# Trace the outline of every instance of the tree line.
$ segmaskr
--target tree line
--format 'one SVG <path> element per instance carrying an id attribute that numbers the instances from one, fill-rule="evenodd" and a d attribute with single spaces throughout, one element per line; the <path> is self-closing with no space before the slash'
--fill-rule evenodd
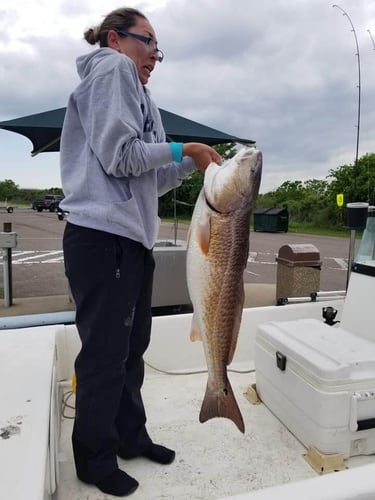
<path id="1" fill-rule="evenodd" d="M 290 222 L 307 223 L 314 227 L 323 227 L 335 229 L 342 228 L 345 224 L 345 209 L 346 203 L 360 201 L 375 205 L 375 152 L 361 157 L 355 165 L 342 165 L 334 169 L 330 169 L 325 179 L 310 179 L 305 181 L 295 180 L 289 180 L 282 183 L 277 189 L 258 196 L 255 208 L 265 208 L 284 207 L 288 209 Z M 195 171 L 183 184 L 180 188 L 163 196 L 160 201 L 159 211 L 161 217 L 190 217 L 196 200 L 203 183 L 203 175 Z M 234 147 L 229 148 L 223 144 L 220 148 L 216 147 L 224 159 L 232 157 L 236 152 Z M 339 208 L 337 201 L 337 194 L 343 195 L 343 206 Z"/>
<path id="2" fill-rule="evenodd" d="M 307 223 L 317 227 L 338 228 L 344 226 L 345 208 L 346 203 L 356 201 L 363 201 L 375 206 L 375 153 L 369 153 L 359 158 L 356 165 L 342 165 L 334 169 L 330 169 L 325 179 L 312 179 L 304 181 L 296 180 L 287 180 L 276 189 L 264 194 L 259 194 L 255 208 L 263 208 L 284 207 L 288 209 L 290 222 Z M 160 198 L 159 207 L 159 217 L 165 217 L 190 218 L 197 198 L 203 183 L 203 176 L 200 172 L 196 171 L 177 189 L 171 191 Z M 35 199 L 43 198 L 45 194 L 62 194 L 61 188 L 55 187 L 47 190 L 19 188 L 12 180 L 6 179 L 0 182 L 0 202 L 12 200 L 31 204 Z M 236 152 L 236 145 L 232 144 L 214 146 L 224 159 L 232 158 Z M 344 207 L 338 207 L 337 202 L 337 194 L 343 194 L 344 202 Z"/>
<path id="3" fill-rule="evenodd" d="M 375 205 L 375 153 L 365 155 L 359 159 L 356 165 L 343 165 L 331 170 L 324 180 L 312 179 L 305 181 L 286 181 L 273 191 L 258 196 L 257 207 L 269 207 L 282 206 L 288 208 L 289 220 L 295 222 L 308 223 L 315 227 L 323 227 L 335 229 L 345 226 L 345 207 L 348 202 L 367 202 L 371 205 Z M 336 200 L 339 194 L 343 194 L 343 206 L 339 207 Z"/>
<path id="4" fill-rule="evenodd" d="M 35 199 L 43 199 L 46 194 L 62 195 L 63 193 L 61 188 L 57 187 L 52 187 L 48 189 L 34 189 L 20 188 L 14 181 L 9 179 L 4 179 L 6 180 L 0 181 L 0 203 L 9 202 L 15 203 L 16 202 L 24 204 L 32 203 Z"/>

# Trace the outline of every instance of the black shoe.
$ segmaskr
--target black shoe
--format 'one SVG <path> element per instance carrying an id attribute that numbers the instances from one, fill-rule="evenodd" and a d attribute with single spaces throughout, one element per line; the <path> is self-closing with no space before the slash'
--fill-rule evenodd
<path id="1" fill-rule="evenodd" d="M 174 461 L 175 457 L 175 451 L 158 444 L 151 443 L 144 451 L 136 452 L 132 451 L 128 451 L 124 449 L 119 448 L 117 451 L 117 455 L 122 458 L 126 460 L 138 457 L 143 456 L 154 462 L 165 465 L 170 464 Z"/>
<path id="2" fill-rule="evenodd" d="M 115 496 L 126 496 L 132 494 L 137 488 L 139 484 L 136 480 L 120 469 L 116 469 L 109 475 L 97 482 L 86 481 L 82 479 L 78 476 L 81 481 L 89 484 L 93 484 L 103 492 Z"/>

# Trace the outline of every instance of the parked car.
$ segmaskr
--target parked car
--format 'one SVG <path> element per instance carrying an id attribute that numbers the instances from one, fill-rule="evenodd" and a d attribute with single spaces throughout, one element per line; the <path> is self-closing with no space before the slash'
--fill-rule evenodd
<path id="1" fill-rule="evenodd" d="M 65 211 L 62 210 L 59 205 L 56 211 L 58 219 L 58 220 L 62 221 L 66 219 L 66 215 L 67 216 L 69 212 Z"/>
<path id="2" fill-rule="evenodd" d="M 9 205 L 6 199 L 4 203 L 0 205 L 0 209 L 4 209 L 5 210 L 9 213 L 13 213 L 14 209 L 14 207 Z"/>
<path id="3" fill-rule="evenodd" d="M 34 200 L 32 207 L 33 209 L 39 211 L 37 212 L 42 212 L 43 210 L 47 210 L 51 212 L 55 212 L 58 211 L 60 201 L 65 197 L 61 195 L 46 195 L 43 199 L 39 200 Z"/>
<path id="4" fill-rule="evenodd" d="M 32 210 L 37 210 L 37 207 L 43 203 L 43 200 L 41 199 L 37 199 L 32 202 L 32 207 L 31 205 Z"/>

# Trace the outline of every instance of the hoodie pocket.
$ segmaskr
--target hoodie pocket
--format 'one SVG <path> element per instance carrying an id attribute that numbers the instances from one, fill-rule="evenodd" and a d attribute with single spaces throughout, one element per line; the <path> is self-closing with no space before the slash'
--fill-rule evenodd
<path id="1" fill-rule="evenodd" d="M 135 200 L 132 198 L 126 201 L 116 202 L 107 205 L 107 212 L 106 216 L 107 222 L 117 224 L 123 227 L 128 227 L 138 222 L 139 218 L 139 214 L 137 204 Z"/>

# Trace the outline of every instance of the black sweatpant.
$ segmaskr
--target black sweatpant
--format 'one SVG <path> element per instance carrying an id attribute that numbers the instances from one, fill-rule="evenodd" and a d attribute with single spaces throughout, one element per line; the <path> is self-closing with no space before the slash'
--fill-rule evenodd
<path id="1" fill-rule="evenodd" d="M 78 477 L 85 481 L 95 483 L 107 476 L 117 468 L 116 450 L 118 446 L 135 453 L 144 451 L 151 442 L 145 427 L 146 417 L 141 392 L 144 375 L 143 355 L 149 343 L 151 326 L 151 302 L 154 259 L 151 251 L 138 242 L 108 233 L 67 223 L 63 240 L 65 270 L 76 307 L 76 325 L 83 345 L 76 359 L 75 370 L 77 379 L 76 412 L 72 440 L 75 463 Z"/>

